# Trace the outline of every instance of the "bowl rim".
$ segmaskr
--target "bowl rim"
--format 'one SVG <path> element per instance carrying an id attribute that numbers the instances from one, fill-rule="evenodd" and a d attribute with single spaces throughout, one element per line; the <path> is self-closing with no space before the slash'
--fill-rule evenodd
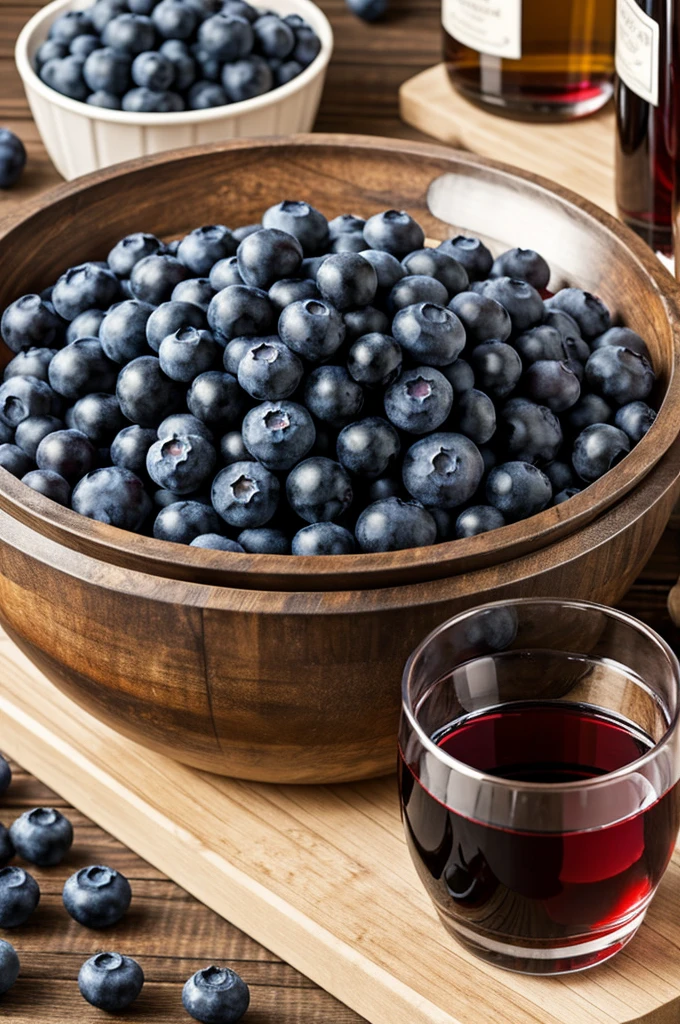
<path id="1" fill-rule="evenodd" d="M 316 147 L 348 151 L 359 150 L 440 160 L 461 172 L 482 169 L 498 180 L 517 183 L 557 200 L 566 209 L 572 207 L 625 248 L 646 277 L 666 315 L 674 349 L 665 397 L 651 430 L 615 469 L 621 481 L 613 488 L 609 472 L 564 504 L 483 535 L 423 547 L 383 553 L 324 556 L 271 555 L 214 551 L 162 541 L 91 520 L 36 493 L 0 468 L 0 503 L 5 510 L 24 522 L 31 521 L 75 550 L 155 575 L 255 590 L 312 591 L 383 588 L 407 583 L 427 582 L 497 565 L 541 549 L 594 520 L 638 487 L 680 434 L 680 287 L 642 240 L 614 217 L 577 194 L 546 179 L 487 158 L 437 145 L 376 137 L 319 133 L 212 143 L 134 159 L 61 185 L 27 202 L 18 214 L 0 225 L 0 242 L 15 229 L 57 202 L 86 193 L 91 188 L 152 167 L 229 152 Z"/>
<path id="2" fill-rule="evenodd" d="M 34 69 L 31 59 L 36 37 L 50 26 L 59 14 L 68 10 L 85 9 L 93 5 L 93 0 L 53 0 L 29 19 L 18 36 L 14 52 L 16 66 L 27 90 L 31 89 L 47 102 L 58 106 L 70 113 L 93 120 L 131 127 L 162 127 L 169 128 L 237 118 L 283 102 L 297 94 L 326 72 L 334 47 L 333 30 L 324 12 L 311 0 L 270 0 L 272 9 L 290 9 L 289 13 L 299 13 L 311 24 L 321 41 L 321 50 L 312 62 L 297 77 L 265 94 L 234 103 L 205 109 L 163 113 L 158 112 L 138 113 L 99 107 L 63 95 L 44 83 Z"/>

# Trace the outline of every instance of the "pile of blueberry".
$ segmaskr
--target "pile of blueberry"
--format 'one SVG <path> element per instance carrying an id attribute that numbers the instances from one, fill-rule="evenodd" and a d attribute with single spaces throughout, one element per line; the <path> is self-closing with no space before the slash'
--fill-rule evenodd
<path id="1" fill-rule="evenodd" d="M 252 7 L 246 0 L 99 0 L 90 8 L 65 13 L 52 24 L 48 37 L 35 54 L 35 68 L 43 82 L 63 95 L 101 107 L 132 112 L 174 112 L 217 107 L 262 95 L 296 78 L 318 55 L 322 44 L 312 27 L 296 13 L 283 17 L 270 10 Z"/>
<path id="2" fill-rule="evenodd" d="M 405 549 L 482 533 L 563 502 L 616 465 L 650 428 L 656 414 L 647 401 L 656 379 L 644 340 L 627 327 L 614 326 L 601 299 L 573 287 L 548 295 L 549 267 L 538 253 L 514 248 L 495 259 L 480 240 L 461 236 L 426 249 L 423 230 L 407 213 L 390 210 L 364 219 L 344 214 L 330 221 L 304 201 L 284 201 L 266 210 L 262 223 L 232 230 L 220 225 L 201 227 L 169 245 L 148 234 L 132 234 L 116 244 L 105 260 L 68 269 L 51 289 L 17 299 L 2 315 L 2 336 L 13 352 L 0 393 L 0 463 L 31 487 L 86 516 L 159 539 L 230 551 L 330 555 Z"/>
<path id="3" fill-rule="evenodd" d="M 70 821 L 56 809 L 40 807 L 24 812 L 8 829 L 0 823 L 0 929 L 16 929 L 26 924 L 40 903 L 40 888 L 33 876 L 21 866 L 8 866 L 16 854 L 28 863 L 42 868 L 55 867 L 63 861 L 73 843 L 74 833 Z M 121 921 L 130 906 L 132 895 L 130 884 L 122 874 L 107 866 L 93 865 L 81 869 L 68 878 L 63 887 L 63 904 L 69 915 L 82 926 L 91 929 L 107 929 Z M 235 1024 L 247 1011 L 250 999 L 248 986 L 237 973 L 225 967 L 210 966 L 196 972 L 185 984 L 182 996 L 183 1006 L 194 1019 L 205 1024 Z M 87 960 L 80 969 L 78 983 L 83 998 L 92 1005 L 110 1013 L 121 1013 L 138 998 L 144 983 L 144 971 L 134 959 L 116 952 L 102 951 Z M 0 997 L 12 988 L 20 975 L 20 960 L 13 945 L 0 938 Z M 11 770 L 5 759 L 0 756 L 0 796 L 11 784 Z"/>

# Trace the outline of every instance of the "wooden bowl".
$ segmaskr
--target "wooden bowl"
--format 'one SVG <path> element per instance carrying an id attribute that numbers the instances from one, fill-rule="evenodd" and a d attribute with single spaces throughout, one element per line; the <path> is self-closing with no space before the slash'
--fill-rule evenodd
<path id="1" fill-rule="evenodd" d="M 69 265 L 102 257 L 121 235 L 141 229 L 172 238 L 203 222 L 247 223 L 283 197 L 307 198 L 330 216 L 349 210 L 366 216 L 388 207 L 407 208 L 421 220 L 429 237 L 445 237 L 461 227 L 487 238 L 497 251 L 512 244 L 535 247 L 554 267 L 553 288 L 569 282 L 602 295 L 617 319 L 639 331 L 649 344 L 659 379 L 660 412 L 650 432 L 625 460 L 582 494 L 533 518 L 472 539 L 397 553 L 322 558 L 239 555 L 178 546 L 127 533 L 87 519 L 51 503 L 0 469 L 0 611 L 7 630 L 62 690 L 106 723 L 141 743 L 205 770 L 274 782 L 332 782 L 378 775 L 393 770 L 402 665 L 412 649 L 438 622 L 464 608 L 493 598 L 546 595 L 614 602 L 626 591 L 653 550 L 680 491 L 679 289 L 651 253 L 626 227 L 572 193 L 526 174 L 442 147 L 357 137 L 315 135 L 220 144 L 135 161 L 66 185 L 24 207 L 21 219 L 0 226 L 0 244 L 6 256 L 0 286 L 0 309 L 23 293 L 43 288 Z"/>

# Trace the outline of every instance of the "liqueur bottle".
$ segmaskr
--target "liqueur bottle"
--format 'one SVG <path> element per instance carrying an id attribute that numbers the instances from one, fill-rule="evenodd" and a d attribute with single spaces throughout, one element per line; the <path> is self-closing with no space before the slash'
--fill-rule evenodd
<path id="1" fill-rule="evenodd" d="M 615 19 L 615 0 L 442 0 L 442 19 L 444 35 L 444 58 L 451 81 L 466 98 L 494 112 L 521 119 L 562 121 L 593 113 L 604 105 L 613 94 Z"/>

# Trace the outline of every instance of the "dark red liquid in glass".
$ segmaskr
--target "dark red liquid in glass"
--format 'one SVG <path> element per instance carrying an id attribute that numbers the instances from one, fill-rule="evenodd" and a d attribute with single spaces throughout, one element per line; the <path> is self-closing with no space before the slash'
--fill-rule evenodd
<path id="1" fill-rule="evenodd" d="M 613 931 L 641 909 L 661 877 L 670 857 L 679 828 L 679 792 L 676 786 L 636 816 L 602 828 L 564 833 L 520 832 L 494 827 L 463 817 L 436 800 L 421 784 L 411 768 L 400 758 L 400 781 L 407 838 L 416 867 L 433 901 L 444 917 L 521 946 L 522 940 L 585 941 L 589 934 Z M 524 702 L 484 712 L 441 730 L 433 739 L 449 755 L 477 769 L 500 778 L 547 784 L 575 782 L 594 778 L 620 768 L 639 758 L 653 746 L 652 740 L 629 723 L 587 705 L 552 702 Z"/>

